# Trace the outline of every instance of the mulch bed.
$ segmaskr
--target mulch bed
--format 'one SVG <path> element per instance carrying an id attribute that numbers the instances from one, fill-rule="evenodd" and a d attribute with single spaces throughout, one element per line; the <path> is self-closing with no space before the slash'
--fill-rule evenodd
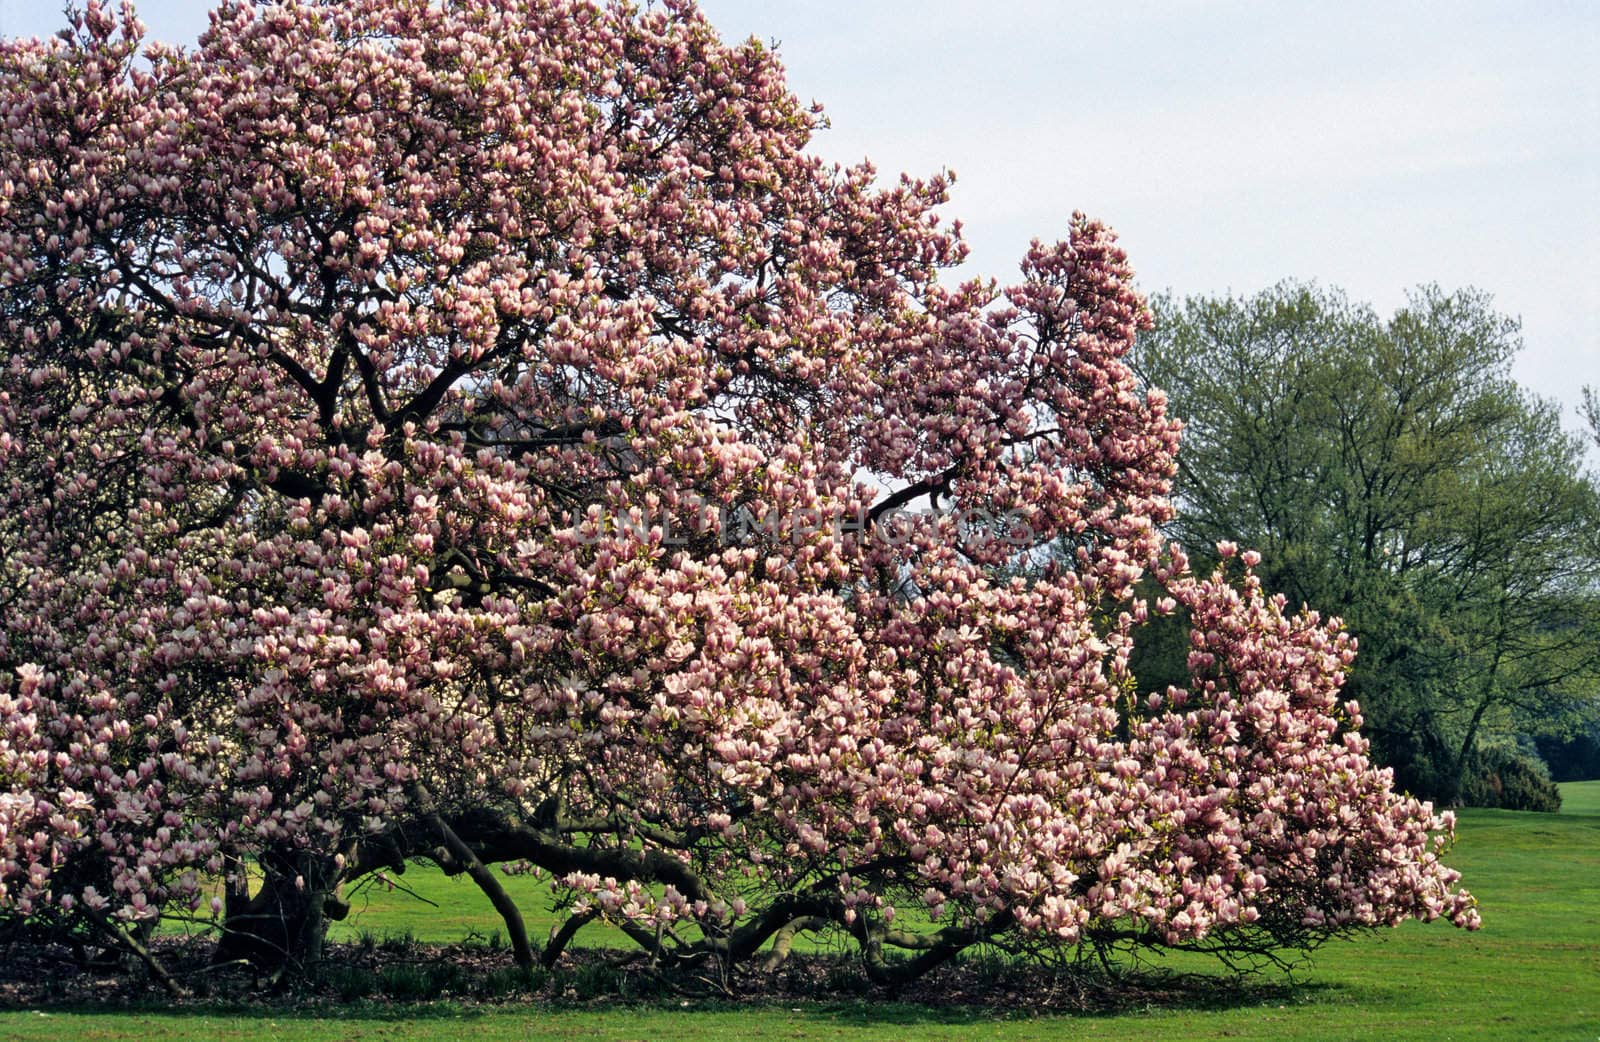
<path id="1" fill-rule="evenodd" d="M 519 973 L 507 950 L 478 944 L 442 945 L 386 941 L 367 945 L 331 944 L 314 979 L 283 988 L 249 966 L 209 966 L 210 944 L 192 940 L 162 939 L 151 946 L 163 963 L 195 995 L 175 1001 L 138 965 L 83 965 L 70 949 L 19 944 L 0 951 L 0 1008 L 84 1007 L 113 1008 L 164 1006 L 258 1008 L 264 1013 L 292 1009 L 300 1013 L 378 1012 L 436 1004 L 489 1009 L 537 1006 L 575 1008 L 614 1006 L 621 1002 L 661 1007 L 795 1006 L 894 1002 L 936 1010 L 985 1012 L 989 1014 L 1104 1013 L 1157 1008 L 1199 1008 L 1293 1002 L 1300 989 L 1281 981 L 1149 971 L 1113 972 L 1087 967 L 1055 969 L 984 956 L 951 963 L 891 992 L 868 982 L 857 959 L 847 954 L 795 954 L 775 972 L 740 967 L 730 979 L 710 967 L 670 971 L 651 966 L 644 954 L 601 949 L 569 949 L 553 969 Z"/>

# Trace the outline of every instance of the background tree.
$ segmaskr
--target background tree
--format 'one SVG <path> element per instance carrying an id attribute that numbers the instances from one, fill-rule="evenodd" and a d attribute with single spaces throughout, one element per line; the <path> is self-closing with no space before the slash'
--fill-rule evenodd
<path id="1" fill-rule="evenodd" d="M 878 186 L 871 167 L 827 168 L 804 151 L 817 117 L 787 92 L 776 58 L 757 42 L 725 46 L 691 4 L 358 0 L 219 8 L 195 51 L 141 46 L 139 24 L 89 4 L 62 39 L 0 46 L 0 519 L 0 908 L 26 936 L 86 930 L 150 958 L 139 938 L 162 911 L 206 920 L 204 878 L 225 875 L 218 954 L 295 972 L 315 963 L 345 885 L 420 857 L 473 878 L 502 915 L 522 961 L 535 957 L 492 864 L 548 873 L 567 918 L 544 957 L 596 919 L 623 929 L 665 963 L 735 963 L 803 928 L 850 936 L 874 978 L 902 980 L 981 942 L 1048 954 L 1123 943 L 1259 954 L 1413 916 L 1476 924 L 1473 902 L 1437 857 L 1450 821 L 1390 789 L 1341 690 L 1351 647 L 1338 628 L 1267 595 L 1247 569 L 1197 576 L 1160 535 L 1178 433 L 1159 392 L 1143 392 L 1121 357 L 1148 316 L 1110 231 L 1077 216 L 1065 242 L 1030 249 L 1015 287 L 937 281 L 964 251 L 937 214 L 945 178 Z M 1182 608 L 1193 650 L 1182 688 L 1141 689 L 1127 661 L 1145 619 Z M 1018 555 L 1070 537 L 1073 561 L 1024 580 L 1007 570 Z M 896 908 L 926 910 L 934 926 L 910 931 Z M 893 517 L 926 498 L 949 511 Z"/>
<path id="2" fill-rule="evenodd" d="M 1182 507 L 1172 529 L 1184 543 L 1205 548 L 1227 532 L 1263 549 L 1266 584 L 1339 614 L 1361 638 L 1362 657 L 1350 684 L 1366 710 L 1379 757 L 1396 768 L 1407 788 L 1450 801 L 1458 798 L 1482 737 L 1557 730 L 1594 713 L 1599 672 L 1596 611 L 1600 562 L 1592 536 L 1600 516 L 1581 441 L 1562 430 L 1558 408 L 1517 388 L 1508 371 L 1518 345 L 1516 323 L 1495 313 L 1484 294 L 1422 288 L 1388 321 L 1332 291 L 1286 282 L 1253 298 L 1162 300 L 1155 330 L 1140 337 L 1135 365 L 1150 384 L 1165 387 L 1187 425 L 1175 493 Z"/>

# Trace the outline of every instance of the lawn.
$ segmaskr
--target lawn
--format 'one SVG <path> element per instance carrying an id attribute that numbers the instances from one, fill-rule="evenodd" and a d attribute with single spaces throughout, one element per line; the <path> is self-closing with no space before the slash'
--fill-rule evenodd
<path id="1" fill-rule="evenodd" d="M 160 1040 L 186 1038 L 270 1040 L 397 1039 L 581 1039 L 591 1042 L 615 1039 L 984 1039 L 994 1042 L 1048 1039 L 1428 1040 L 1548 1040 L 1593 1042 L 1600 1037 L 1600 781 L 1562 785 L 1565 809 L 1557 815 L 1478 810 L 1461 813 L 1459 843 L 1452 857 L 1481 901 L 1485 927 L 1472 935 L 1441 925 L 1409 924 L 1395 931 L 1327 946 L 1294 975 L 1295 987 L 1267 1002 L 1199 1009 L 1157 1009 L 1107 1016 L 1008 1017 L 999 1012 L 966 1014 L 885 1003 L 797 1004 L 762 1010 L 663 1005 L 584 1010 L 529 1011 L 526 1007 L 482 1012 L 441 1003 L 400 1008 L 356 1007 L 341 1017 L 226 1012 L 24 1011 L 0 1013 L 0 1039 Z M 434 905 L 398 893 L 371 893 L 339 934 L 345 938 L 408 931 L 420 940 L 459 941 L 470 932 L 487 937 L 498 924 L 470 884 L 412 868 L 403 880 Z M 548 918 L 529 917 L 535 933 L 548 929 Z M 533 883 L 526 881 L 528 908 L 538 907 Z"/>
<path id="2" fill-rule="evenodd" d="M 1600 816 L 1600 781 L 1588 781 L 1563 784 L 1559 786 L 1562 797 L 1562 814 Z"/>

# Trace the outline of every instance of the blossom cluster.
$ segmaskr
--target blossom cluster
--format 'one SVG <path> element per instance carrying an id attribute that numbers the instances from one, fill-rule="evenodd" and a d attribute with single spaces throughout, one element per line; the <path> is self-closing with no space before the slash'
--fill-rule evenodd
<path id="1" fill-rule="evenodd" d="M 797 894 L 816 895 L 846 929 L 918 904 L 945 922 L 1074 944 L 1111 929 L 1181 944 L 1225 929 L 1326 930 L 1439 916 L 1473 926 L 1473 903 L 1438 857 L 1450 821 L 1400 794 L 1368 758 L 1357 708 L 1339 697 L 1355 643 L 1332 621 L 1289 611 L 1250 574 L 1197 576 L 1162 533 L 1180 426 L 1122 360 L 1148 314 L 1112 232 L 1079 214 L 1061 243 L 1034 243 L 1013 286 L 938 281 L 965 253 L 957 229 L 940 219 L 949 177 L 883 183 L 870 166 L 826 166 L 805 148 L 821 117 L 794 99 L 769 48 L 722 42 L 688 0 L 645 7 L 574 0 L 367 0 L 222 5 L 193 50 L 145 43 L 137 18 L 90 1 L 62 38 L 0 43 L 0 912 L 26 916 L 88 908 L 130 920 L 199 904 L 199 881 L 256 861 L 330 886 L 381 867 L 362 851 L 415 834 L 423 786 L 452 821 L 489 806 L 537 825 L 568 907 L 657 930 L 685 917 L 724 932 Z M 780 540 L 669 540 L 662 517 L 691 532 L 709 503 L 737 503 L 753 517 L 864 518 L 842 537 L 823 525 Z M 1151 692 L 1129 668 L 1133 646 L 1154 615 L 1187 619 L 1192 683 Z M 559 869 L 581 848 L 658 869 L 654 878 Z M 870 538 L 898 507 L 936 504 L 903 539 Z M 971 518 L 1006 518 L 996 533 L 1027 538 L 971 539 Z M 705 887 L 650 887 L 680 869 Z"/>

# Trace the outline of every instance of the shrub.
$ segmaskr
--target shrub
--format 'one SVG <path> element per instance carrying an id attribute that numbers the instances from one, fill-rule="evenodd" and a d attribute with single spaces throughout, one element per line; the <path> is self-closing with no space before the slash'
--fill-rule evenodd
<path id="1" fill-rule="evenodd" d="M 1531 754 L 1517 748 L 1497 745 L 1481 748 L 1470 758 L 1464 776 L 1461 797 L 1462 805 L 1548 812 L 1560 811 L 1561 799 L 1557 785 L 1552 781 L 1544 764 Z"/>

